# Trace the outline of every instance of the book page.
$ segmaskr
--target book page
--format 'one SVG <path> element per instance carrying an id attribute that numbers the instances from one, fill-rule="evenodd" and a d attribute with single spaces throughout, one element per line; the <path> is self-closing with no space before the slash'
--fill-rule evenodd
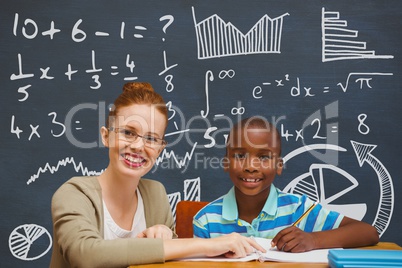
<path id="1" fill-rule="evenodd" d="M 194 258 L 188 258 L 176 259 L 173 261 L 192 261 L 201 262 L 205 261 L 214 262 L 243 262 L 254 261 L 258 260 L 259 256 L 257 253 L 253 253 L 243 258 L 227 258 L 223 256 L 212 257 Z"/>
<path id="2" fill-rule="evenodd" d="M 259 260 L 262 261 L 266 261 L 289 262 L 300 262 L 323 263 L 328 263 L 328 253 L 329 249 L 322 249 L 299 253 L 293 253 L 280 251 L 275 248 L 271 248 L 271 239 L 259 238 L 254 238 L 260 245 L 264 247 L 268 251 L 265 253 L 260 253 Z"/>
<path id="3" fill-rule="evenodd" d="M 271 239 L 259 238 L 253 238 L 268 252 L 264 253 L 259 252 L 257 253 L 253 253 L 245 257 L 241 258 L 227 258 L 223 256 L 214 257 L 196 258 L 191 258 L 177 259 L 183 261 L 201 261 L 224 262 L 245 262 L 255 260 L 264 261 L 287 262 L 314 263 L 328 263 L 328 253 L 329 249 L 325 249 L 315 250 L 310 251 L 301 253 L 291 253 L 287 252 L 279 251 L 275 248 L 271 248 Z"/>

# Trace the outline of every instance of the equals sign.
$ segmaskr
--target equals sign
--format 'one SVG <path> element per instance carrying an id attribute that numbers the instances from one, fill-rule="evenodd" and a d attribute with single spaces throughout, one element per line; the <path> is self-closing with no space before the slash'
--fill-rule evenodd
<path id="1" fill-rule="evenodd" d="M 142 26 L 135 26 L 135 28 L 136 30 L 145 31 L 148 29 Z M 137 38 L 143 38 L 143 35 L 141 34 L 134 34 L 134 37 Z"/>
<path id="2" fill-rule="evenodd" d="M 118 70 L 117 72 L 118 68 L 117 66 L 111 66 L 112 71 L 111 74 L 113 76 L 115 76 L 119 74 Z"/>
<path id="3" fill-rule="evenodd" d="M 80 127 L 75 127 L 76 130 L 82 130 L 82 128 Z M 76 124 L 80 124 L 80 121 L 76 120 L 78 121 L 75 121 Z"/>

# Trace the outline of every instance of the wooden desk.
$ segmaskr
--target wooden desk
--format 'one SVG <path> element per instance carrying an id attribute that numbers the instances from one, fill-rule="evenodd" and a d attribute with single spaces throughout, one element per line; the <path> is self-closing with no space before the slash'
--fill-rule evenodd
<path id="1" fill-rule="evenodd" d="M 138 267 L 147 268 L 187 268 L 190 266 L 191 268 L 220 267 L 224 268 L 225 267 L 251 268 L 262 267 L 267 267 L 267 264 L 269 263 L 269 267 L 276 268 L 292 267 L 299 268 L 328 268 L 330 265 L 323 263 L 293 263 L 275 262 L 266 262 L 262 263 L 258 261 L 242 262 L 197 262 L 175 261 L 168 261 L 163 264 L 132 265 L 130 268 Z M 381 242 L 374 246 L 364 247 L 360 249 L 383 249 L 402 250 L 402 247 L 394 243 L 386 242 Z"/>

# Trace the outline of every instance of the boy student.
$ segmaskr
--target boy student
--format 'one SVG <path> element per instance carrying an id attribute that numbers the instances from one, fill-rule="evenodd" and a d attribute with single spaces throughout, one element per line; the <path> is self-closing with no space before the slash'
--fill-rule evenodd
<path id="1" fill-rule="evenodd" d="M 281 157 L 281 146 L 280 135 L 275 127 L 264 119 L 256 116 L 242 120 L 231 129 L 227 143 L 224 169 L 229 175 L 234 185 L 227 194 L 210 203 L 196 214 L 193 221 L 194 237 L 211 238 L 235 232 L 248 237 L 252 236 L 272 239 L 272 246 L 280 250 L 288 252 L 302 252 L 320 248 L 349 247 L 356 247 L 376 244 L 379 240 L 379 235 L 373 226 L 342 215 L 337 212 L 325 209 L 320 204 L 316 204 L 305 195 L 301 196 L 282 192 L 272 184 L 276 175 L 281 175 L 283 168 L 283 161 Z M 309 208 L 313 208 L 308 213 L 304 214 Z"/>

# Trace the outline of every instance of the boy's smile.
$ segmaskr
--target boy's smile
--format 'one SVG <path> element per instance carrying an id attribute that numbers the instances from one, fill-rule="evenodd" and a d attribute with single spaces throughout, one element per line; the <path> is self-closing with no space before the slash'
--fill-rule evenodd
<path id="1" fill-rule="evenodd" d="M 229 134 L 231 138 L 228 144 L 227 149 L 228 164 L 225 168 L 225 171 L 229 172 L 230 177 L 236 189 L 236 192 L 249 196 L 253 196 L 261 194 L 265 196 L 269 193 L 270 186 L 276 175 L 280 175 L 283 167 L 277 163 L 281 163 L 280 154 L 280 144 L 277 132 L 268 129 L 250 126 L 246 128 L 236 129 Z"/>
<path id="2" fill-rule="evenodd" d="M 245 178 L 241 179 L 245 182 L 250 183 L 256 183 L 262 180 L 263 179 L 258 179 L 248 178 Z"/>

